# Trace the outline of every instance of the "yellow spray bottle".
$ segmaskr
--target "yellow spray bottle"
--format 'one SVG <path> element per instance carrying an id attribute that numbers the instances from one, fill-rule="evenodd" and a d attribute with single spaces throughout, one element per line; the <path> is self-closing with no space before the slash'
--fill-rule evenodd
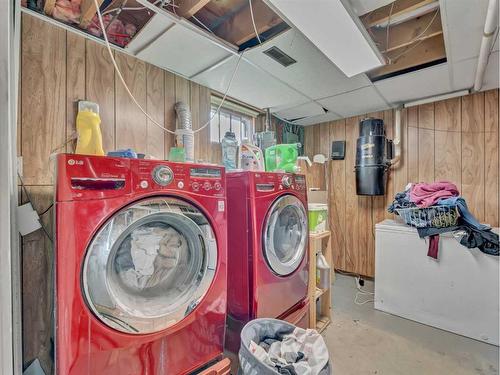
<path id="1" fill-rule="evenodd" d="M 78 101 L 78 112 L 76 120 L 76 128 L 78 135 L 77 143 L 75 153 L 89 155 L 105 155 L 102 145 L 102 136 L 100 128 L 101 120 L 99 114 L 99 107 L 96 103 L 85 101 Z"/>

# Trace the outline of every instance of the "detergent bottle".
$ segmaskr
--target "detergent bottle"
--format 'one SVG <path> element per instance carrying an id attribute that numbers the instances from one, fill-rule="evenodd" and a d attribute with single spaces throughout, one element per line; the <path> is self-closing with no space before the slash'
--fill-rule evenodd
<path id="1" fill-rule="evenodd" d="M 244 140 L 240 148 L 240 168 L 244 170 L 255 171 L 264 171 L 264 163 L 263 156 L 262 152 L 260 148 L 252 144 L 248 140 Z"/>
<path id="2" fill-rule="evenodd" d="M 223 164 L 227 170 L 232 170 L 237 169 L 238 161 L 238 151 L 239 147 L 235 135 L 235 133 L 231 132 L 226 132 L 224 137 L 221 142 L 222 148 L 222 156 Z"/>
<path id="3" fill-rule="evenodd" d="M 265 165 L 266 171 L 272 172 L 275 171 L 283 171 L 289 173 L 293 173 L 297 172 L 298 168 L 297 166 L 298 150 L 297 144 L 280 144 L 266 148 L 265 153 Z"/>
<path id="4" fill-rule="evenodd" d="M 78 101 L 78 113 L 76 119 L 76 128 L 78 135 L 75 153 L 89 155 L 105 155 L 102 145 L 102 136 L 100 126 L 99 106 L 95 103 L 86 101 Z"/>

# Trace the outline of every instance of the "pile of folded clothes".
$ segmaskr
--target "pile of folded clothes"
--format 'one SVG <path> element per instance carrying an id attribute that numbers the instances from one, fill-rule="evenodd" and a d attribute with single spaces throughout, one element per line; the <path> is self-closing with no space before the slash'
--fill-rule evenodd
<path id="1" fill-rule="evenodd" d="M 409 184 L 404 192 L 397 193 L 393 202 L 388 208 L 388 212 L 400 214 L 409 208 L 416 209 L 434 209 L 440 215 L 423 215 L 428 220 L 422 220 L 420 215 L 404 215 L 405 222 L 416 227 L 421 238 L 430 237 L 428 256 L 438 259 L 439 233 L 454 232 L 460 234 L 460 243 L 468 248 L 476 248 L 489 255 L 499 256 L 499 236 L 491 230 L 489 226 L 479 223 L 469 211 L 465 200 L 460 196 L 456 185 L 445 180 L 433 183 L 425 183 Z"/>
<path id="2" fill-rule="evenodd" d="M 259 361 L 275 369 L 279 374 L 290 375 L 318 375 L 327 364 L 329 359 L 328 350 L 322 337 L 317 331 L 309 329 L 305 330 L 300 328 L 295 328 L 293 332 L 281 335 L 279 334 L 275 337 L 265 337 L 258 343 L 251 341 L 249 347 L 250 350 Z"/>

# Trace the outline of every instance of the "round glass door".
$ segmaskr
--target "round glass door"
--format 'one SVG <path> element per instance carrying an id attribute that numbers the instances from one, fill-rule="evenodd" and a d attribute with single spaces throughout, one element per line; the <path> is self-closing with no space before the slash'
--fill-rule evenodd
<path id="1" fill-rule="evenodd" d="M 105 324 L 119 331 L 134 334 L 152 333 L 162 330 L 184 319 L 197 305 L 206 293 L 214 277 L 217 257 L 217 247 L 215 235 L 206 217 L 194 206 L 182 200 L 168 197 L 143 200 L 121 210 L 106 222 L 93 239 L 88 248 L 82 272 L 84 295 L 87 303 L 96 316 Z"/>
<path id="2" fill-rule="evenodd" d="M 293 195 L 284 195 L 276 200 L 271 207 L 268 214 L 265 222 L 264 231 L 265 236 L 264 243 L 264 253 L 267 261 L 272 270 L 279 275 L 287 275 L 295 271 L 302 261 L 305 254 L 307 235 L 307 216 L 306 211 L 301 201 Z"/>

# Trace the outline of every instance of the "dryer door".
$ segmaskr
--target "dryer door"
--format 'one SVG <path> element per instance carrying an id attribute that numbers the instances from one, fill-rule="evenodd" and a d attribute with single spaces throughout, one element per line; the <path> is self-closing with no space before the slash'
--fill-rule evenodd
<path id="1" fill-rule="evenodd" d="M 283 195 L 274 202 L 269 211 L 264 226 L 264 254 L 269 265 L 276 274 L 284 276 L 292 273 L 299 267 L 305 255 L 308 230 L 307 227 L 307 214 L 303 204 L 298 198 L 292 195 Z"/>
<path id="2" fill-rule="evenodd" d="M 144 200 L 127 207 L 118 212 L 106 222 L 93 239 L 88 248 L 82 272 L 82 277 L 85 299 L 89 307 L 102 322 L 119 331 L 134 334 L 142 334 L 156 332 L 171 326 L 182 320 L 196 307 L 208 290 L 214 277 L 217 260 L 217 247 L 215 235 L 208 220 L 198 208 L 182 200 L 169 197 Z"/>

